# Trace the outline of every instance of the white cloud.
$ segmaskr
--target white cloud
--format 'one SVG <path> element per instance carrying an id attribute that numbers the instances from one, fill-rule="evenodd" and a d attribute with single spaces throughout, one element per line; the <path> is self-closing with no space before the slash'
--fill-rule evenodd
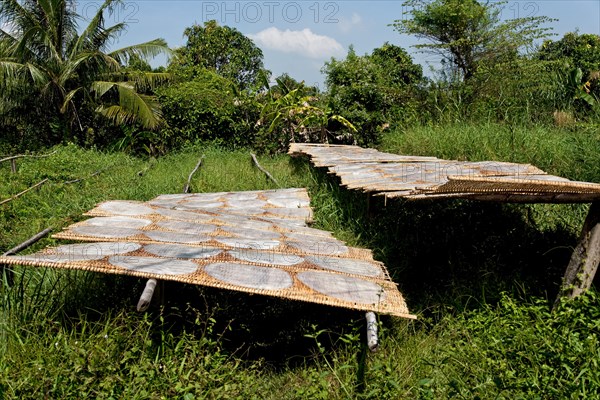
<path id="1" fill-rule="evenodd" d="M 339 18 L 338 28 L 344 33 L 348 33 L 350 32 L 357 27 L 362 26 L 362 18 L 358 13 L 354 12 L 350 18 L 343 17 Z"/>
<path id="2" fill-rule="evenodd" d="M 317 59 L 330 57 L 343 54 L 344 50 L 342 45 L 333 38 L 327 36 L 316 34 L 307 28 L 300 30 L 291 30 L 287 29 L 284 31 L 275 27 L 271 27 L 254 34 L 247 35 L 260 46 L 269 49 L 289 53 L 294 53 Z"/>

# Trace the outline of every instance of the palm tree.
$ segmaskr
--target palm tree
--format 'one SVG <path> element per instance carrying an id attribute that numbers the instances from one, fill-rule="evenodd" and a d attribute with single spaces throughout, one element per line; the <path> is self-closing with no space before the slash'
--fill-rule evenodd
<path id="1" fill-rule="evenodd" d="M 88 128 L 79 116 L 92 110 L 108 118 L 117 124 L 135 123 L 146 129 L 155 129 L 160 125 L 161 117 L 158 105 L 148 93 L 148 88 L 169 77 L 167 73 L 125 73 L 123 67 L 131 57 L 149 58 L 169 51 L 165 41 L 158 39 L 116 50 L 109 51 L 109 46 L 126 28 L 126 24 L 120 23 L 109 27 L 105 27 L 105 13 L 109 14 L 122 4 L 121 0 L 105 0 L 85 29 L 79 32 L 77 21 L 82 18 L 75 13 L 75 2 L 71 0 L 0 0 L 0 90 L 3 94 L 0 100 L 0 124 L 13 122 L 20 118 L 34 107 L 47 117 L 47 123 L 58 124 L 64 135 L 83 131 Z"/>

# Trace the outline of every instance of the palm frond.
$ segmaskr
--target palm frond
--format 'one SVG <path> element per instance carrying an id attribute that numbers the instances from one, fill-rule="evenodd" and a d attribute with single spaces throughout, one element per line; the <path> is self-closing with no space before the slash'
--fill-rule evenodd
<path id="1" fill-rule="evenodd" d="M 137 91 L 141 92 L 145 92 L 153 89 L 160 85 L 170 81 L 173 79 L 173 75 L 171 73 L 167 73 L 141 72 L 136 71 L 134 72 L 130 72 L 120 76 L 124 81 L 133 83 Z M 114 77 L 118 79 L 120 77 Z"/>
<path id="2" fill-rule="evenodd" d="M 133 86 L 127 82 L 113 82 L 99 81 L 94 83 L 93 87 L 97 90 L 96 93 L 98 98 L 102 97 L 112 90 L 116 90 L 119 98 L 118 105 L 109 105 L 111 106 L 100 105 L 96 110 L 97 112 L 111 120 L 117 124 L 128 124 L 135 122 L 139 124 L 146 129 L 155 129 L 161 124 L 162 120 L 159 104 L 150 96 L 143 95 L 136 92 Z"/>
<path id="3" fill-rule="evenodd" d="M 86 50 L 96 49 L 93 44 L 98 42 L 99 37 L 102 36 L 102 31 L 104 31 L 104 13 L 107 11 L 111 11 L 115 5 L 122 3 L 122 0 L 106 0 L 98 9 L 96 13 L 84 31 L 79 35 L 75 41 L 75 44 L 72 48 L 70 58 L 74 57 L 79 52 Z"/>
<path id="4" fill-rule="evenodd" d="M 67 94 L 61 107 L 60 110 L 61 113 L 65 113 L 68 109 L 71 104 L 72 106 L 72 101 L 74 97 L 78 93 L 84 89 L 80 87 L 78 88 L 73 90 L 68 93 Z"/>
<path id="5" fill-rule="evenodd" d="M 123 65 L 127 64 L 127 62 L 133 55 L 144 59 L 149 59 L 161 54 L 170 55 L 172 52 L 164 39 L 159 38 L 147 42 L 126 47 L 114 51 L 108 54 Z"/>

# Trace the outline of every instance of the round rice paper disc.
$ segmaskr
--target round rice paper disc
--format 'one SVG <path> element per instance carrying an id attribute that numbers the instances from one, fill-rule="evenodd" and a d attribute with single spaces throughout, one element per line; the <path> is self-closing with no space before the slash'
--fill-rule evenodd
<path id="1" fill-rule="evenodd" d="M 156 223 L 156 225 L 162 228 L 174 231 L 186 233 L 191 234 L 205 234 L 213 232 L 216 230 L 216 226 L 196 223 L 191 222 L 177 221 L 161 221 Z"/>
<path id="2" fill-rule="evenodd" d="M 175 232 L 153 231 L 146 231 L 142 232 L 151 239 L 156 241 L 163 242 L 179 243 L 190 244 L 199 244 L 208 241 L 209 237 L 205 235 L 198 235 Z"/>
<path id="3" fill-rule="evenodd" d="M 297 208 L 308 207 L 310 204 L 310 202 L 304 199 L 300 199 L 291 197 L 293 198 L 278 198 L 268 199 L 268 203 L 277 207 L 288 208 Z"/>
<path id="4" fill-rule="evenodd" d="M 94 226 L 119 227 L 125 228 L 140 229 L 153 223 L 151 221 L 146 219 L 142 219 L 134 218 L 123 216 L 115 216 L 113 217 L 97 217 L 89 219 L 84 222 L 85 225 Z"/>
<path id="5" fill-rule="evenodd" d="M 134 216 L 139 215 L 146 215 L 151 214 L 155 211 L 153 209 L 138 202 L 126 201 L 109 201 L 99 205 L 99 209 L 113 214 Z"/>
<path id="6" fill-rule="evenodd" d="M 385 294 L 382 287 L 376 283 L 357 278 L 351 277 L 319 271 L 305 271 L 297 274 L 297 278 L 307 286 L 316 291 L 325 295 L 349 302 L 365 304 L 375 304 L 379 303 L 385 299 Z"/>
<path id="7" fill-rule="evenodd" d="M 71 228 L 71 231 L 76 234 L 86 236 L 98 238 L 125 238 L 134 236 L 138 235 L 143 232 L 137 229 L 129 228 L 114 227 L 104 226 L 87 226 L 84 225 Z"/>
<path id="8" fill-rule="evenodd" d="M 244 250 L 231 250 L 227 252 L 238 260 L 256 263 L 271 265 L 290 266 L 298 264 L 304 261 L 304 258 L 291 254 L 283 254 L 250 249 L 246 249 Z"/>
<path id="9" fill-rule="evenodd" d="M 306 256 L 306 261 L 310 262 L 321 268 L 341 272 L 372 277 L 378 277 L 383 275 L 382 269 L 375 265 L 366 261 L 342 258 L 319 256 Z"/>
<path id="10" fill-rule="evenodd" d="M 197 264 L 188 260 L 165 259 L 150 257 L 115 256 L 114 256 L 109 258 L 108 262 L 112 265 L 138 272 L 154 274 L 169 275 L 182 275 L 194 273 L 198 268 Z"/>
<path id="11" fill-rule="evenodd" d="M 234 199 L 227 199 L 227 206 L 234 208 L 243 208 L 241 209 L 249 208 L 253 209 L 260 208 L 267 206 L 268 202 L 258 199 L 240 200 Z"/>
<path id="12" fill-rule="evenodd" d="M 196 259 L 204 259 L 219 255 L 223 250 L 214 248 L 204 247 L 196 247 L 173 244 L 149 244 L 144 246 L 144 250 L 157 256 L 171 258 Z"/>
<path id="13" fill-rule="evenodd" d="M 281 238 L 281 236 L 278 232 L 253 229 L 249 229 L 241 227 L 235 226 L 221 226 L 220 229 L 241 238 L 253 239 L 268 240 L 276 240 Z"/>
<path id="14" fill-rule="evenodd" d="M 76 256 L 85 259 L 96 260 L 104 258 L 106 256 L 110 256 L 118 254 L 123 254 L 135 251 L 141 248 L 140 244 L 132 242 L 95 242 L 91 243 L 60 245 L 52 250 L 57 253 Z"/>
<path id="15" fill-rule="evenodd" d="M 316 241 L 312 240 L 310 241 L 303 241 L 299 242 L 293 241 L 287 241 L 286 244 L 304 253 L 309 254 L 332 255 L 342 255 L 347 254 L 349 250 L 347 246 L 337 242 L 333 242 L 324 240 Z"/>
<path id="16" fill-rule="evenodd" d="M 210 215 L 197 213 L 188 211 L 165 209 L 158 208 L 160 209 L 156 209 L 156 213 L 168 218 L 181 220 L 188 221 L 207 222 L 213 219 L 214 217 Z"/>
<path id="17" fill-rule="evenodd" d="M 280 290 L 288 288 L 293 285 L 292 277 L 285 271 L 274 268 L 263 267 L 234 263 L 214 263 L 204 267 L 205 272 L 213 278 L 226 283 L 234 285 L 263 290 Z"/>
<path id="18" fill-rule="evenodd" d="M 213 239 L 222 244 L 231 247 L 235 249 L 246 249 L 269 250 L 274 249 L 280 245 L 280 242 L 275 240 L 259 240 L 239 238 L 213 237 Z"/>

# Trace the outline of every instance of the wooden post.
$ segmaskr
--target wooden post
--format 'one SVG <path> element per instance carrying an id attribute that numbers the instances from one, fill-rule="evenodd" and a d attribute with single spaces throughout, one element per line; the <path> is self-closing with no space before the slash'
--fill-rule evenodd
<path id="1" fill-rule="evenodd" d="M 279 183 L 278 182 L 267 170 L 262 167 L 258 161 L 256 156 L 254 153 L 250 153 L 253 163 L 259 170 L 265 174 L 268 179 L 269 179 L 273 182 L 279 187 L 280 187 Z"/>
<path id="2" fill-rule="evenodd" d="M 190 188 L 192 178 L 195 173 L 200 167 L 203 161 L 204 156 L 203 154 L 194 168 L 191 172 L 186 183 L 186 184 L 183 189 L 183 193 L 188 193 Z"/>
<path id="3" fill-rule="evenodd" d="M 10 160 L 11 164 L 11 171 L 12 173 L 16 173 L 17 172 L 16 159 L 12 159 Z"/>
<path id="4" fill-rule="evenodd" d="M 377 323 L 376 316 L 374 312 L 366 312 L 367 328 L 367 343 L 368 347 L 371 352 L 376 352 L 378 348 L 379 344 L 378 337 L 378 328 Z"/>
<path id="5" fill-rule="evenodd" d="M 564 297 L 575 298 L 590 287 L 593 280 L 600 261 L 600 202 L 597 201 L 591 204 L 589 211 L 583 226 L 579 241 L 573 252 L 568 266 L 563 279 L 562 285 L 554 305 L 556 307 L 560 298 Z"/>

